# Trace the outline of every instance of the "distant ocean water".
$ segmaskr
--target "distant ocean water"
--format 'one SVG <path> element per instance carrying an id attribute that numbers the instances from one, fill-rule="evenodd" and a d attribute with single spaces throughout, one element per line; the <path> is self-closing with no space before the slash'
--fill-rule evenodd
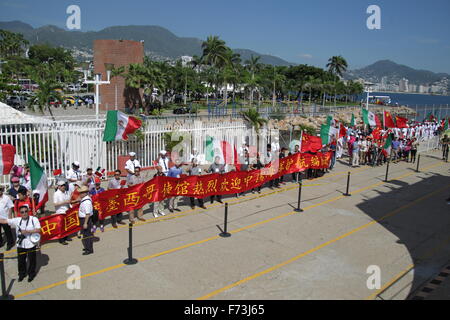
<path id="1" fill-rule="evenodd" d="M 415 110 L 419 113 L 417 120 L 419 121 L 423 120 L 426 115 L 433 111 L 436 116 L 445 117 L 450 115 L 450 96 L 427 95 L 419 94 L 407 94 L 395 93 L 375 92 L 370 95 L 385 96 L 390 96 L 392 104 L 398 103 L 400 105 L 407 106 Z M 359 100 L 365 99 L 367 95 L 361 95 Z"/>

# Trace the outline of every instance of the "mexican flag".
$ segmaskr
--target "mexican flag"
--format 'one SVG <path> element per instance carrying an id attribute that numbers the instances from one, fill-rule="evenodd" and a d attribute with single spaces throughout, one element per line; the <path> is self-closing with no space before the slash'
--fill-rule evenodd
<path id="1" fill-rule="evenodd" d="M 213 137 L 207 136 L 206 139 L 205 157 L 206 161 L 213 163 L 216 156 L 220 157 L 221 164 L 233 164 L 234 151 L 230 144 L 226 141 L 222 141 L 218 139 Z"/>
<path id="2" fill-rule="evenodd" d="M 108 111 L 107 116 L 105 129 L 103 139 L 103 141 L 109 142 L 110 141 L 116 141 L 127 140 L 129 134 L 132 134 L 142 126 L 142 121 L 135 117 L 127 115 L 119 111 Z"/>
<path id="3" fill-rule="evenodd" d="M 28 163 L 30 167 L 30 171 L 31 185 L 33 191 L 35 190 L 39 192 L 39 200 L 36 209 L 38 209 L 48 201 L 48 188 L 47 177 L 43 169 L 35 159 L 29 154 L 28 157 Z"/>
<path id="4" fill-rule="evenodd" d="M 384 143 L 383 149 L 385 149 L 385 150 L 390 148 L 392 145 L 393 138 L 393 134 L 389 134 L 389 135 L 386 140 L 385 145 Z"/>
<path id="5" fill-rule="evenodd" d="M 372 126 L 381 127 L 381 123 L 378 118 L 375 114 L 365 109 L 362 109 L 363 119 L 364 123 L 370 126 Z"/>
<path id="6" fill-rule="evenodd" d="M 339 129 L 338 129 L 331 125 L 327 124 L 325 126 L 325 124 L 321 126 L 320 136 L 322 141 L 322 144 L 325 145 L 331 142 L 331 137 L 334 136 L 337 140 L 339 137 Z"/>
<path id="7" fill-rule="evenodd" d="M 16 151 L 15 147 L 9 144 L 1 144 L 0 147 L 0 173 L 1 175 L 5 175 L 9 174 L 11 170 L 14 165 L 14 159 Z"/>
<path id="8" fill-rule="evenodd" d="M 443 130 L 445 133 L 448 129 L 449 131 L 449 118 L 446 118 L 443 126 Z"/>

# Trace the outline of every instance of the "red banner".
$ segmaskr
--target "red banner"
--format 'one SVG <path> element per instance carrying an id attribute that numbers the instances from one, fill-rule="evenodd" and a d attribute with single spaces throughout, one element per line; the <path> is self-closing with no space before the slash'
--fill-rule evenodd
<path id="1" fill-rule="evenodd" d="M 304 153 L 298 153 L 276 161 L 259 170 L 229 172 L 224 174 L 212 174 L 197 176 L 188 176 L 180 178 L 175 178 L 163 176 L 157 177 L 146 182 L 129 188 L 114 190 L 109 190 L 92 197 L 94 208 L 98 210 L 100 219 L 120 213 L 140 208 L 149 203 L 159 201 L 176 196 L 183 196 L 201 198 L 216 195 L 234 194 L 244 192 L 260 186 L 269 181 L 290 173 L 303 171 L 309 168 L 314 169 L 328 168 L 332 156 L 331 152 L 314 154 Z M 41 218 L 41 231 L 42 235 L 41 242 L 62 238 L 79 230 L 78 206 L 68 210 L 66 214 L 57 215 Z"/>

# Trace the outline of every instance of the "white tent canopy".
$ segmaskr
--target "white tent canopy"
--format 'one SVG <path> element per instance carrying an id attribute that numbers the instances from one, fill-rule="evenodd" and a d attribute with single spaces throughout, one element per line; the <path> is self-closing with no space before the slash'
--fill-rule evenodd
<path id="1" fill-rule="evenodd" d="M 0 102 L 0 125 L 19 124 L 26 124 L 43 123 L 47 123 L 51 125 L 52 121 L 41 117 L 37 117 L 26 114 L 11 107 L 4 103 Z"/>

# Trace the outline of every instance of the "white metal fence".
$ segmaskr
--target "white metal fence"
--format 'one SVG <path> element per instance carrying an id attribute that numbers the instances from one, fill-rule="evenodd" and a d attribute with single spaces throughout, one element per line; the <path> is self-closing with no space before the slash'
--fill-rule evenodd
<path id="1" fill-rule="evenodd" d="M 423 138 L 419 140 L 419 144 L 417 152 L 420 153 L 426 152 L 439 148 L 440 138 L 439 136 L 433 136 L 432 138 L 428 139 L 423 139 Z"/>
<path id="2" fill-rule="evenodd" d="M 253 131 L 248 132 L 247 127 L 242 120 L 234 121 L 188 121 L 165 123 L 158 123 L 154 120 L 147 120 L 142 130 L 143 140 L 137 140 L 134 136 L 127 141 L 115 142 L 102 142 L 105 120 L 78 121 L 73 120 L 69 121 L 58 121 L 52 123 L 0 125 L 0 144 L 10 144 L 16 147 L 16 153 L 15 164 L 22 165 L 27 162 L 28 153 L 32 155 L 44 168 L 50 180 L 52 180 L 52 172 L 56 169 L 62 169 L 63 173 L 70 168 L 70 164 L 75 161 L 79 161 L 82 171 L 91 166 L 94 170 L 99 167 L 108 171 L 113 171 L 118 168 L 118 157 L 127 155 L 130 151 L 134 151 L 143 167 L 153 166 L 153 160 L 157 159 L 160 150 L 165 149 L 166 141 L 164 135 L 168 133 L 175 133 L 184 137 L 183 150 L 183 159 L 187 161 L 190 153 L 194 147 L 201 153 L 205 153 L 205 139 L 207 135 L 239 145 L 244 141 L 245 137 L 250 135 L 250 141 L 256 140 Z M 9 182 L 9 175 L 1 176 L 0 183 L 5 184 Z"/>

